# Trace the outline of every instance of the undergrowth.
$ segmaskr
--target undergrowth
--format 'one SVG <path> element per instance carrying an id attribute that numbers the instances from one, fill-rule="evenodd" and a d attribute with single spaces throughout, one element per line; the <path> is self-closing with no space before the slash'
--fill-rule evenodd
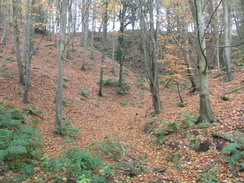
<path id="1" fill-rule="evenodd" d="M 244 169 L 244 158 L 243 160 L 244 154 L 244 133 L 240 132 L 241 131 L 237 131 L 236 130 L 235 135 L 227 134 L 225 134 L 225 138 L 229 139 L 232 142 L 222 149 L 222 158 L 227 162 L 230 169 L 233 170 L 239 163 L 240 169 Z"/>
<path id="2" fill-rule="evenodd" d="M 12 106 L 9 109 L 8 106 L 1 103 L 0 106 L 0 161 L 1 169 L 4 173 L 10 170 L 18 171 L 21 175 L 14 178 L 19 179 L 25 179 L 25 175 L 29 176 L 33 176 L 35 172 L 33 167 L 36 166 L 37 160 L 41 157 L 41 153 L 38 149 L 41 143 L 41 137 L 38 129 L 30 125 L 24 124 L 26 118 L 22 110 L 17 109 Z"/>
<path id="3" fill-rule="evenodd" d="M 94 153 L 88 150 L 81 150 L 76 147 L 72 147 L 74 148 L 71 148 L 67 151 L 60 154 L 60 158 L 56 159 L 43 159 L 43 163 L 45 167 L 45 172 L 51 172 L 59 176 L 57 177 L 52 177 L 57 180 L 55 181 L 61 182 L 65 180 L 72 180 L 78 182 L 85 182 L 83 183 L 94 182 L 104 183 L 108 182 L 108 179 L 113 173 L 110 166 L 106 166 L 98 153 L 94 154 Z"/>

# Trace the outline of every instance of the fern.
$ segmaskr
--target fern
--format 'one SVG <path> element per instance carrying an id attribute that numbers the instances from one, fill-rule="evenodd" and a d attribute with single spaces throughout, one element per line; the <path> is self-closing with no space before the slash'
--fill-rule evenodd
<path id="1" fill-rule="evenodd" d="M 23 111 L 16 109 L 12 107 L 10 108 L 6 106 L 0 104 L 0 162 L 4 162 L 8 168 L 5 168 L 5 170 L 17 169 L 20 170 L 20 173 L 24 173 L 29 175 L 33 175 L 34 170 L 30 168 L 33 164 L 33 160 L 29 159 L 36 157 L 36 154 L 39 154 L 37 148 L 40 144 L 41 140 L 41 136 L 38 134 L 39 130 L 29 125 L 25 125 L 24 122 L 26 118 Z"/>
<path id="2" fill-rule="evenodd" d="M 71 124 L 71 122 L 70 118 L 67 118 L 65 122 L 61 123 L 61 126 L 55 128 L 54 133 L 60 134 L 62 135 L 77 136 L 79 135 L 79 129 L 75 127 L 74 128 Z"/>
<path id="3" fill-rule="evenodd" d="M 234 135 L 226 134 L 225 137 L 231 141 L 233 142 L 227 145 L 227 146 L 222 149 L 222 158 L 229 163 L 228 164 L 228 165 L 231 170 L 234 169 L 236 164 L 238 163 L 242 164 L 244 161 L 242 157 L 244 156 L 244 136 L 242 132 L 236 131 L 235 133 L 235 137 Z"/>
<path id="4" fill-rule="evenodd" d="M 193 126 L 194 125 L 194 121 L 199 117 L 199 114 L 194 114 L 196 115 L 191 116 L 191 111 L 187 111 L 186 113 L 180 115 L 184 117 L 184 121 L 182 122 L 184 122 L 189 126 Z"/>
<path id="5" fill-rule="evenodd" d="M 5 149 L 9 146 L 9 142 L 11 138 L 13 132 L 11 130 L 5 129 L 0 129 L 0 149 Z"/>

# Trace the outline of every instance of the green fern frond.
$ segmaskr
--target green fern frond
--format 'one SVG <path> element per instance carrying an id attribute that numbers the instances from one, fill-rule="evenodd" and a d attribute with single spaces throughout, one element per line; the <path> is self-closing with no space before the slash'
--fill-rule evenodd
<path id="1" fill-rule="evenodd" d="M 25 147 L 30 144 L 30 140 L 28 139 L 13 139 L 10 144 L 10 146 L 24 146 Z"/>
<path id="2" fill-rule="evenodd" d="M 5 129 L 0 129 L 0 149 L 6 149 L 9 145 L 11 138 L 13 132 L 11 130 Z"/>
<path id="3" fill-rule="evenodd" d="M 0 162 L 3 160 L 8 153 L 6 150 L 0 150 Z"/>
<path id="4" fill-rule="evenodd" d="M 235 143 L 231 143 L 229 144 L 225 147 L 222 149 L 222 153 L 229 153 L 238 151 L 237 148 L 240 148 L 240 145 Z"/>
<path id="5" fill-rule="evenodd" d="M 27 154 L 27 148 L 23 146 L 19 145 L 13 145 L 9 146 L 7 150 L 9 155 L 16 155 L 14 156 L 19 155 L 23 155 Z"/>

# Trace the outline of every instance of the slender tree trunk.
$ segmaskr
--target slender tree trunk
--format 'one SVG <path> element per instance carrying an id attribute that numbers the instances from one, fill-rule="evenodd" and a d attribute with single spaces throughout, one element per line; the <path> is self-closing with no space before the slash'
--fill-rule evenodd
<path id="1" fill-rule="evenodd" d="M 7 12 L 6 8 L 7 10 L 6 2 L 7 4 L 6 0 L 3 0 L 2 4 L 3 2 L 2 9 L 4 10 L 3 12 L 3 16 L 4 30 L 3 35 L 1 40 L 1 44 L 4 45 L 6 45 L 7 36 L 8 28 L 8 23 Z"/>
<path id="2" fill-rule="evenodd" d="M 219 16 L 217 11 L 213 16 L 212 15 L 214 13 L 214 7 L 213 0 L 209 0 L 209 13 L 210 17 L 212 16 L 212 20 L 211 23 L 213 28 L 214 34 L 214 40 L 213 38 L 214 45 L 218 45 L 214 47 L 214 59 L 216 60 L 218 71 L 219 74 L 220 72 L 220 65 L 219 48 L 219 31 L 218 18 L 219 20 L 218 16 Z"/>
<path id="3" fill-rule="evenodd" d="M 189 79 L 191 83 L 191 88 L 192 88 L 191 92 L 194 92 L 199 89 L 198 88 L 195 73 L 194 75 L 193 69 L 191 65 L 189 53 L 185 53 L 185 62 L 187 66 L 187 71 L 189 78 Z M 189 42 L 188 29 L 186 21 L 186 17 L 184 17 L 183 20 L 183 24 L 185 25 L 184 30 L 184 40 L 187 47 L 186 49 L 189 50 Z"/>
<path id="4" fill-rule="evenodd" d="M 89 18 L 89 12 L 87 10 L 89 2 L 89 0 L 83 0 L 82 3 L 82 7 L 83 5 L 82 9 L 83 13 L 81 14 L 83 14 L 82 19 L 83 19 L 82 26 L 82 47 L 83 45 L 82 53 L 83 51 L 82 56 L 82 63 L 81 70 L 85 70 L 86 61 L 87 45 L 88 32 L 89 26 L 88 22 Z"/>
<path id="5" fill-rule="evenodd" d="M 107 39 L 107 30 L 108 14 L 108 4 L 107 0 L 105 0 L 105 9 L 103 13 L 103 33 L 102 40 L 103 50 L 101 62 L 100 74 L 100 78 L 99 89 L 98 95 L 101 97 L 103 96 L 102 92 L 103 80 L 103 67 L 106 53 L 107 47 L 106 49 Z"/>
<path id="6" fill-rule="evenodd" d="M 58 129 L 61 127 L 62 117 L 62 109 L 63 83 L 63 65 L 64 59 L 65 43 L 66 25 L 66 13 L 68 2 L 70 0 L 62 0 L 61 5 L 60 24 L 60 30 L 61 36 L 60 40 L 59 57 L 58 76 L 57 82 L 56 101 L 56 111 L 55 122 L 56 120 L 55 126 L 56 132 L 58 132 L 60 133 Z"/>
<path id="7" fill-rule="evenodd" d="M 112 73 L 115 73 L 115 68 L 114 70 L 115 64 L 115 34 L 114 36 L 115 32 L 115 21 L 116 15 L 114 12 L 113 19 L 113 23 L 112 38 Z"/>
<path id="8" fill-rule="evenodd" d="M 146 67 L 147 75 L 149 81 L 150 91 L 152 96 L 152 100 L 155 114 L 159 114 L 161 112 L 162 108 L 159 94 L 158 83 L 158 69 L 157 65 L 158 47 L 157 41 L 158 31 L 158 21 L 156 21 L 156 29 L 155 31 L 154 24 L 154 20 L 155 16 L 153 14 L 153 0 L 148 0 L 149 8 L 149 13 L 150 17 L 149 24 L 149 32 L 145 21 L 144 10 L 141 8 L 145 7 L 145 4 L 141 4 L 144 2 L 139 2 L 140 4 L 140 16 L 141 20 L 140 21 L 142 32 L 143 44 L 144 54 L 144 58 Z M 157 17 L 159 12 L 157 7 Z M 156 5 L 158 6 L 158 1 L 156 1 Z"/>
<path id="9" fill-rule="evenodd" d="M 92 24 L 91 39 L 91 46 L 90 55 L 90 59 L 94 59 L 94 39 L 95 25 L 95 12 L 93 9 L 92 16 Z"/>
<path id="10" fill-rule="evenodd" d="M 24 77 L 23 66 L 21 60 L 21 56 L 19 42 L 19 37 L 18 20 L 18 7 L 19 3 L 15 0 L 12 0 L 13 14 L 13 26 L 14 36 L 14 40 L 16 48 L 16 56 L 18 65 L 19 73 L 19 81 L 21 85 L 24 85 L 25 84 Z"/>
<path id="11" fill-rule="evenodd" d="M 198 61 L 199 80 L 200 104 L 200 116 L 198 120 L 199 123 L 206 123 L 211 122 L 214 120 L 214 116 L 213 116 L 211 107 L 209 91 L 208 80 L 208 61 L 206 57 L 206 52 L 205 50 L 206 46 L 204 36 L 204 26 L 203 13 L 202 0 L 190 0 L 190 5 L 194 20 L 194 26 L 195 32 L 197 36 L 196 42 L 196 46 Z"/>
<path id="12" fill-rule="evenodd" d="M 118 38 L 118 50 L 117 52 L 120 66 L 119 77 L 118 85 L 122 88 L 123 78 L 123 67 L 125 56 L 125 50 L 124 35 L 125 21 L 125 17 L 127 9 L 127 2 L 124 2 L 123 0 L 122 6 L 122 10 L 121 8 L 119 17 L 120 21 L 120 31 L 119 35 L 120 34 Z"/>
<path id="13" fill-rule="evenodd" d="M 72 8 L 71 10 L 72 6 L 72 0 L 70 0 L 68 7 L 68 26 L 67 30 L 68 30 L 67 36 L 69 40 L 71 36 L 72 18 L 72 10 L 71 12 Z M 66 59 L 70 60 L 71 59 L 70 52 L 70 47 L 72 42 L 70 43 L 71 42 L 67 43 L 66 54 Z"/>
<path id="14" fill-rule="evenodd" d="M 30 77 L 31 59 L 31 44 L 32 38 L 31 40 L 32 34 L 31 35 L 32 31 L 32 9 L 34 2 L 34 0 L 26 0 L 26 10 L 27 10 L 26 14 L 27 18 L 26 16 L 25 32 L 26 44 L 28 46 L 24 47 L 27 49 L 23 51 L 26 56 L 26 62 L 27 66 L 26 71 L 26 76 L 24 92 L 23 101 L 25 104 L 29 103 L 28 99 L 28 95 L 30 83 Z"/>
<path id="15" fill-rule="evenodd" d="M 225 62 L 227 71 L 226 74 L 228 83 L 232 78 L 231 69 L 231 61 L 230 48 L 229 46 L 231 43 L 230 37 L 231 33 L 231 25 L 229 21 L 230 21 L 230 2 L 227 1 L 229 0 L 223 0 L 224 24 L 224 44 L 226 47 L 224 49 L 224 54 Z"/>

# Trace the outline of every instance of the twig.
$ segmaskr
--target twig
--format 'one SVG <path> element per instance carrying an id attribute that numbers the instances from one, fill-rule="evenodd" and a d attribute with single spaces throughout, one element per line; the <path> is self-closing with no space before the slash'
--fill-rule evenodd
<path id="1" fill-rule="evenodd" d="M 229 130 L 224 130 L 224 132 L 235 131 L 235 130 L 244 129 L 244 127 L 237 127 L 239 128 L 227 129 Z"/>

